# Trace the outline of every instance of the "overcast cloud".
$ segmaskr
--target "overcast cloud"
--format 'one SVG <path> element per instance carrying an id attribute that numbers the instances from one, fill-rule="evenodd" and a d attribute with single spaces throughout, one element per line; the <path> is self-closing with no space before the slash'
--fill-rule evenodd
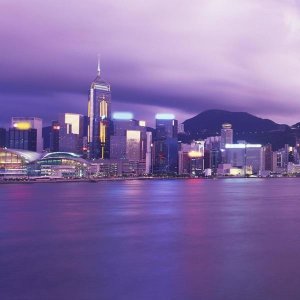
<path id="1" fill-rule="evenodd" d="M 0 0 L 0 122 L 4 123 L 13 115 L 28 115 L 41 116 L 47 121 L 57 118 L 58 112 L 73 112 L 86 113 L 89 86 L 96 74 L 96 54 L 101 53 L 102 76 L 112 84 L 113 110 L 132 110 L 138 118 L 152 119 L 156 111 L 173 112 L 182 120 L 209 108 L 216 108 L 248 112 L 290 124 L 300 121 L 300 11 L 298 1 L 258 0 L 244 0 L 150 1 L 116 0 L 112 1 L 92 0 L 82 1 Z"/>

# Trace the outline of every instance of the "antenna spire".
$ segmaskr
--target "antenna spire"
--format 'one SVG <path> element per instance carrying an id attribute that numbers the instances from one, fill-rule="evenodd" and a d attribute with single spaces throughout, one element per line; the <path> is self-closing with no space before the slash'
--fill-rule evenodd
<path id="1" fill-rule="evenodd" d="M 100 69 L 100 54 L 98 54 L 97 58 L 98 56 L 98 63 L 97 70 L 97 74 L 99 77 L 101 72 Z"/>

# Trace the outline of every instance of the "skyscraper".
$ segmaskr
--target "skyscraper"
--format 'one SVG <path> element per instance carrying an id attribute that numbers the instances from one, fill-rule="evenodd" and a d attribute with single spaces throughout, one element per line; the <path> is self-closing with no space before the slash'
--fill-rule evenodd
<path id="1" fill-rule="evenodd" d="M 232 125 L 228 123 L 226 123 L 222 125 L 221 134 L 221 146 L 220 144 L 221 149 L 225 149 L 225 145 L 228 144 L 232 144 L 233 142 L 233 132 Z"/>
<path id="2" fill-rule="evenodd" d="M 113 130 L 112 134 L 110 138 L 110 158 L 117 159 L 127 159 L 130 161 L 145 161 L 146 157 L 147 137 L 146 131 L 145 122 L 133 119 L 133 115 L 130 113 L 126 113 L 113 113 Z"/>
<path id="3" fill-rule="evenodd" d="M 154 172 L 157 174 L 173 174 L 173 175 L 178 173 L 178 122 L 172 114 L 156 114 L 156 129 L 154 143 L 155 158 L 154 161 Z"/>
<path id="4" fill-rule="evenodd" d="M 98 64 L 97 75 L 95 79 L 92 83 L 90 89 L 88 104 L 88 115 L 89 119 L 88 134 L 89 158 L 93 159 L 102 158 L 110 158 L 110 146 L 111 116 L 111 91 L 110 84 L 104 81 L 101 77 L 100 66 L 100 61 L 98 57 Z"/>

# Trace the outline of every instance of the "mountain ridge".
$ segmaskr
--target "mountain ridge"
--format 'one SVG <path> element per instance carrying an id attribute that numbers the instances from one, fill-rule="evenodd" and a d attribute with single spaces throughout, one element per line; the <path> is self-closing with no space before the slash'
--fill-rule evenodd
<path id="1" fill-rule="evenodd" d="M 296 123 L 293 128 L 285 124 L 279 124 L 271 120 L 258 117 L 247 112 L 233 112 L 225 110 L 215 109 L 210 109 L 202 112 L 193 117 L 188 119 L 183 122 L 185 130 L 190 138 L 190 139 L 205 138 L 209 136 L 220 135 L 222 124 L 227 123 L 232 124 L 234 135 L 234 143 L 238 140 L 245 140 L 250 143 L 272 144 L 273 148 L 277 149 L 284 146 L 284 144 L 295 145 L 296 138 L 299 134 L 300 128 L 300 124 Z"/>

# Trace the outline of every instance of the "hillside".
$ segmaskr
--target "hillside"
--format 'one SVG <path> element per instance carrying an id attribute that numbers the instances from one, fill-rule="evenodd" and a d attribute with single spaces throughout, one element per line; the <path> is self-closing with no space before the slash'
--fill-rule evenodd
<path id="1" fill-rule="evenodd" d="M 245 140 L 250 143 L 259 143 L 263 144 L 272 143 L 274 150 L 282 147 L 287 143 L 291 145 L 295 145 L 295 133 L 288 125 L 278 124 L 271 120 L 258 117 L 245 112 L 233 112 L 222 110 L 207 110 L 185 121 L 184 122 L 185 131 L 187 132 L 190 139 L 203 138 L 215 135 L 219 135 L 223 123 L 231 123 L 234 131 L 234 141 L 241 140 Z"/>

